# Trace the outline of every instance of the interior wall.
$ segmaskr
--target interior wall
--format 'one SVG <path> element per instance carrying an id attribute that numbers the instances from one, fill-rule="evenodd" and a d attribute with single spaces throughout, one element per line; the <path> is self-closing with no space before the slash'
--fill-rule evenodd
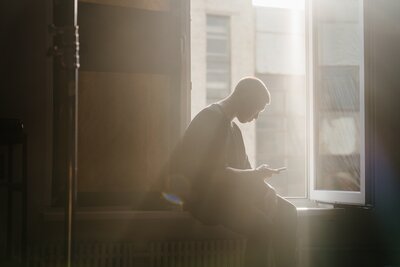
<path id="1" fill-rule="evenodd" d="M 126 193 L 123 205 L 132 205 L 132 192 L 136 190 L 148 190 L 163 165 L 174 140 L 177 140 L 181 125 L 181 69 L 185 67 L 181 58 L 180 22 L 181 16 L 176 2 L 166 1 L 134 1 L 135 5 L 130 1 L 100 1 L 102 6 L 106 6 L 113 10 L 119 9 L 123 14 L 115 14 L 105 22 L 103 17 L 87 17 L 88 22 L 85 26 L 99 22 L 96 40 L 96 30 L 86 27 L 81 28 L 81 98 L 79 103 L 81 111 L 79 136 L 81 145 L 80 160 L 82 171 L 79 187 L 83 192 L 113 192 L 113 197 Z M 2 89 L 0 93 L 0 117 L 22 119 L 28 138 L 28 203 L 29 233 L 33 239 L 41 238 L 45 232 L 41 231 L 42 212 L 51 208 L 52 203 L 51 198 L 53 181 L 53 107 L 52 58 L 47 55 L 52 39 L 47 26 L 52 23 L 52 1 L 9 1 L 1 1 L 2 18 L 1 29 L 6 38 L 0 43 L 4 61 L 1 65 Z M 115 34 L 107 39 L 102 39 L 101 31 Z M 91 49 L 94 40 L 100 44 L 96 49 Z M 84 1 L 80 5 L 99 5 Z M 94 198 L 89 194 L 89 203 Z M 106 207 L 110 203 L 99 203 Z M 178 104 L 171 107 L 171 101 Z M 129 21 L 129 12 L 133 13 Z M 93 37 L 92 43 L 87 41 Z"/>
<path id="2" fill-rule="evenodd" d="M 28 164 L 27 169 L 28 189 L 28 234 L 33 235 L 37 232 L 37 222 L 40 217 L 40 210 L 50 202 L 50 182 L 52 159 L 52 148 L 51 144 L 52 134 L 51 116 L 52 112 L 51 69 L 51 59 L 46 55 L 50 42 L 50 37 L 47 31 L 47 27 L 51 20 L 51 6 L 49 1 L 35 0 L 13 1 L 1 1 L 2 19 L 1 26 L 2 32 L 1 51 L 3 51 L 1 68 L 2 84 L 0 92 L 0 118 L 13 118 L 22 120 L 27 137 Z"/>
<path id="3" fill-rule="evenodd" d="M 169 77 L 165 75 L 149 74 L 133 74 L 81 71 L 80 76 L 80 89 L 79 102 L 80 106 L 79 127 L 79 172 L 78 187 L 80 192 L 129 192 L 150 190 L 152 181 L 157 178 L 168 156 L 169 104 Z"/>
<path id="4" fill-rule="evenodd" d="M 399 74 L 400 64 L 400 53 L 399 49 L 400 45 L 400 17 L 397 15 L 400 10 L 400 2 L 395 0 L 382 0 L 374 1 L 370 0 L 371 8 L 369 11 L 374 20 L 373 28 L 374 36 L 370 54 L 373 65 L 372 73 L 375 104 L 375 122 L 374 157 L 375 161 L 374 166 L 374 219 L 379 226 L 379 231 L 380 241 L 390 247 L 394 251 L 387 256 L 395 259 L 398 265 L 400 262 L 400 221 L 400 156 L 399 158 L 400 144 L 399 136 L 400 130 L 400 106 L 397 101 L 400 97 L 400 78 Z"/>
<path id="5" fill-rule="evenodd" d="M 79 2 L 78 13 L 78 21 L 80 33 L 80 55 L 81 65 L 79 71 L 78 116 L 78 206 L 130 206 L 135 209 L 147 201 L 147 193 L 155 189 L 157 180 L 166 162 L 172 146 L 172 139 L 181 120 L 180 109 L 180 91 L 187 89 L 180 86 L 181 62 L 180 45 L 181 27 L 177 27 L 180 15 L 179 5 L 173 5 L 168 1 L 111 1 L 101 0 L 85 1 Z M 53 195 L 56 199 L 55 203 L 62 204 L 63 183 L 56 178 Z"/>

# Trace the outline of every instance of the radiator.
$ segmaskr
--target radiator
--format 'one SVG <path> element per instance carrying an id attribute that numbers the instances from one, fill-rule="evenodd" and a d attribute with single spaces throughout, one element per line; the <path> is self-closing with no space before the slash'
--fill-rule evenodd
<path id="1" fill-rule="evenodd" d="M 77 267 L 238 267 L 242 266 L 245 248 L 245 240 L 203 240 L 201 241 L 164 241 L 150 242 L 146 244 L 134 243 L 110 242 L 102 242 L 80 243 L 76 245 L 74 262 L 72 266 Z M 65 267 L 63 259 L 63 245 L 59 243 L 57 244 L 47 244 L 33 245 L 29 246 L 28 255 L 28 267 Z"/>
<path id="2" fill-rule="evenodd" d="M 119 267 L 148 266 L 149 259 L 149 255 L 147 251 L 143 249 L 141 245 L 136 243 L 107 242 L 95 243 L 80 243 L 76 245 L 72 267 Z M 62 244 L 42 244 L 38 245 L 30 246 L 28 257 L 28 267 L 65 267 L 64 261 L 63 248 Z"/>
<path id="3" fill-rule="evenodd" d="M 172 242 L 158 242 L 150 244 L 150 266 L 153 267 L 231 267 L 238 267 L 242 266 L 245 248 L 245 242 L 242 240 L 210 240 L 206 241 Z"/>

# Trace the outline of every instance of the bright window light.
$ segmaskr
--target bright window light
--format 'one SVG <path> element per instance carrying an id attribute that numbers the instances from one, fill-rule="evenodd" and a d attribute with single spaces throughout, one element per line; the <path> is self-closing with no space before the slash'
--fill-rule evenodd
<path id="1" fill-rule="evenodd" d="M 253 5 L 256 6 L 262 6 L 274 8 L 280 8 L 293 9 L 297 9 L 304 10 L 305 5 L 305 1 L 303 0 L 253 0 Z"/>

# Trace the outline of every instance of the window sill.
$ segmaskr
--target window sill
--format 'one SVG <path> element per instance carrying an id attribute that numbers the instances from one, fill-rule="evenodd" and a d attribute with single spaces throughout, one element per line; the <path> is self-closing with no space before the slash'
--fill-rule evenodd
<path id="1" fill-rule="evenodd" d="M 193 218 L 189 212 L 177 210 L 153 210 L 149 211 L 139 210 L 133 210 L 129 207 L 102 207 L 96 208 L 93 207 L 89 208 L 77 208 L 75 220 L 80 221 L 107 220 L 193 220 Z M 344 211 L 344 208 L 337 208 L 330 204 L 322 204 L 306 198 L 288 198 L 286 199 L 297 208 L 298 216 L 301 217 L 314 216 L 339 214 Z M 64 210 L 59 208 L 52 208 L 45 210 L 42 214 L 44 221 L 64 221 Z"/>
<path id="2" fill-rule="evenodd" d="M 319 203 L 314 201 L 307 198 L 287 198 L 287 200 L 295 206 L 299 217 L 322 216 L 336 216 L 341 214 L 344 212 L 344 208 L 338 208 L 331 204 Z"/>

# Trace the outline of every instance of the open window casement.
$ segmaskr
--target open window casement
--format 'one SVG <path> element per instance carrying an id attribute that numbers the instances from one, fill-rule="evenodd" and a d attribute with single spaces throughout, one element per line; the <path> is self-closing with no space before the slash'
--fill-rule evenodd
<path id="1" fill-rule="evenodd" d="M 308 85 L 309 107 L 308 112 L 309 174 L 310 179 L 309 184 L 310 199 L 323 202 L 362 205 L 366 204 L 365 141 L 364 69 L 364 14 L 363 0 L 311 0 L 307 2 L 308 58 Z"/>

